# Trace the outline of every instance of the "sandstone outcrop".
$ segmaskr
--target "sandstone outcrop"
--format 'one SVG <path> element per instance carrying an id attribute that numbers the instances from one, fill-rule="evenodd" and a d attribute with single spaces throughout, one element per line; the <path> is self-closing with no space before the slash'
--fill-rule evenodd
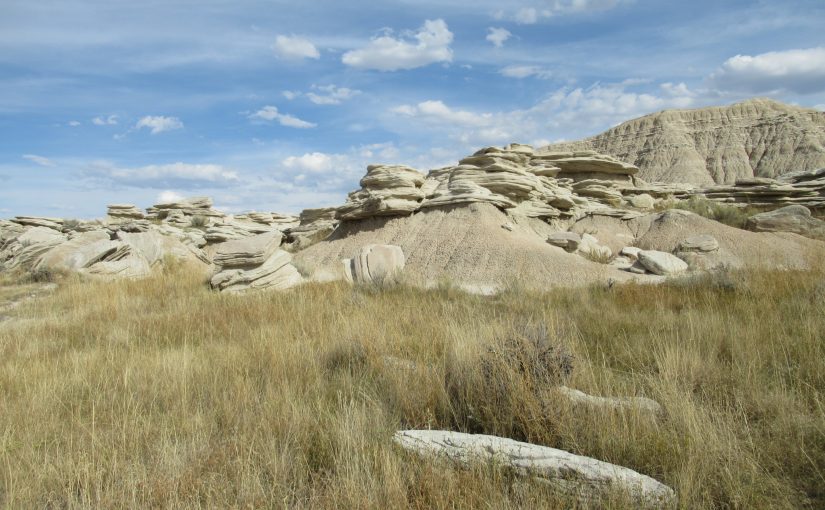
<path id="1" fill-rule="evenodd" d="M 289 253 L 279 249 L 282 235 L 277 231 L 242 239 L 230 241 L 218 245 L 213 260 L 218 269 L 211 279 L 212 287 L 221 291 L 232 292 L 241 292 L 253 289 L 261 290 L 266 289 L 283 290 L 299 284 L 303 279 L 291 262 L 292 258 Z"/>
<path id="2" fill-rule="evenodd" d="M 335 229 L 339 223 L 336 219 L 337 208 L 316 208 L 312 209 L 306 209 L 301 212 L 299 216 L 299 224 L 287 230 L 286 247 L 293 251 L 304 249 L 328 237 Z"/>
<path id="3" fill-rule="evenodd" d="M 360 181 L 361 189 L 350 193 L 346 204 L 337 209 L 336 218 L 340 220 L 354 220 L 376 216 L 388 216 L 409 214 L 418 209 L 425 193 L 421 190 L 425 178 L 423 174 L 409 167 L 388 165 L 370 165 L 366 174 Z"/>
<path id="4" fill-rule="evenodd" d="M 814 170 L 825 167 L 825 114 L 816 110 L 801 108 L 766 99 L 754 99 L 728 106 L 685 110 L 667 110 L 625 122 L 597 136 L 576 142 L 556 144 L 543 148 L 536 152 L 595 150 L 636 166 L 640 169 L 638 176 L 647 181 L 696 184 L 702 186 L 717 184 L 734 184 L 737 180 L 757 177 L 774 178 L 793 172 Z"/>
<path id="5" fill-rule="evenodd" d="M 399 246 L 391 245 L 366 245 L 351 259 L 341 259 L 346 280 L 352 283 L 364 284 L 389 285 L 397 282 L 403 271 L 405 264 L 405 259 L 403 251 Z"/>
<path id="6" fill-rule="evenodd" d="M 215 221 L 215 219 L 225 217 L 223 213 L 212 208 L 213 203 L 210 197 L 194 197 L 176 201 L 156 204 L 147 209 L 146 218 L 152 220 L 160 220 L 175 226 L 183 228 L 188 227 L 193 225 L 193 220 L 196 222 L 200 221 L 205 226 Z"/>
<path id="7" fill-rule="evenodd" d="M 494 463 L 513 470 L 516 474 L 548 483 L 561 493 L 574 498 L 584 504 L 591 504 L 611 490 L 617 489 L 626 491 L 636 505 L 664 507 L 676 504 L 676 495 L 671 488 L 652 478 L 627 468 L 561 450 L 500 437 L 433 430 L 404 430 L 396 433 L 392 440 L 405 450 L 426 458 L 445 459 L 465 468 L 477 463 L 484 464 Z"/>
<path id="8" fill-rule="evenodd" d="M 757 232 L 793 232 L 811 238 L 825 240 L 825 221 L 812 217 L 810 210 L 803 206 L 794 205 L 750 216 L 745 224 L 747 229 Z"/>

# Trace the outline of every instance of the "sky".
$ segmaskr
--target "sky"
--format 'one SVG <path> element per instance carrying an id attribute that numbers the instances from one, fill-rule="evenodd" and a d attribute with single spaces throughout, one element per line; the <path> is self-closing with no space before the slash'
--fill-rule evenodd
<path id="1" fill-rule="evenodd" d="M 216 207 L 230 214 L 253 210 L 296 213 L 305 208 L 341 205 L 371 163 L 403 163 L 423 171 L 448 165 L 482 147 L 517 142 L 537 145 L 592 136 L 626 120 L 664 109 L 729 104 L 756 95 L 825 111 L 825 3 L 821 0 L 745 1 L 719 0 L 386 0 L 382 1 L 180 0 L 0 0 L 0 217 L 31 215 L 70 218 L 103 217 L 108 203 L 134 203 L 141 207 L 186 196 L 213 196 Z"/>

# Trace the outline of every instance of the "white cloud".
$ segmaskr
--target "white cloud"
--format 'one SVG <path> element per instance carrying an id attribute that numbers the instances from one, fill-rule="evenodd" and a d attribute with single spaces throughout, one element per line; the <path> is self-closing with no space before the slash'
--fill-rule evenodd
<path id="1" fill-rule="evenodd" d="M 467 111 L 455 110 L 449 107 L 443 102 L 439 100 L 431 100 L 422 102 L 414 106 L 407 105 L 403 105 L 393 108 L 391 112 L 399 115 L 421 119 L 428 122 L 439 123 L 445 122 L 452 125 L 471 126 L 486 125 L 492 118 L 492 114 L 478 114 Z"/>
<path id="2" fill-rule="evenodd" d="M 515 12 L 514 19 L 517 23 L 524 24 L 534 24 L 538 21 L 539 15 L 539 11 L 534 8 L 522 8 Z"/>
<path id="3" fill-rule="evenodd" d="M 709 79 L 712 86 L 725 91 L 752 93 L 773 93 L 788 92 L 807 94 L 825 91 L 825 46 L 806 49 L 797 49 L 764 53 L 753 56 L 745 55 L 737 55 L 727 60 Z"/>
<path id="4" fill-rule="evenodd" d="M 123 168 L 106 161 L 98 161 L 91 164 L 85 171 L 87 175 L 130 186 L 154 188 L 181 187 L 196 187 L 237 182 L 239 178 L 237 172 L 218 164 L 193 164 L 178 162 L 170 164 L 152 165 L 130 168 Z"/>
<path id="5" fill-rule="evenodd" d="M 21 157 L 40 166 L 47 167 L 54 167 L 55 163 L 49 159 L 45 157 L 40 156 L 31 154 L 26 154 Z"/>
<path id="6" fill-rule="evenodd" d="M 498 72 L 505 77 L 520 79 L 527 78 L 533 76 L 545 79 L 552 77 L 552 75 L 550 71 L 538 66 L 532 65 L 511 65 L 503 68 Z"/>
<path id="7" fill-rule="evenodd" d="M 489 27 L 487 37 L 486 35 L 486 40 L 492 43 L 496 48 L 501 48 L 504 44 L 512 35 L 507 29 L 501 28 Z"/>
<path id="8" fill-rule="evenodd" d="M 344 87 L 339 88 L 334 85 L 329 85 L 325 86 L 313 86 L 313 89 L 318 90 L 324 94 L 317 94 L 313 92 L 306 93 L 307 98 L 312 102 L 319 105 L 337 105 L 344 101 L 352 98 L 361 93 L 361 90 L 355 90 Z"/>
<path id="9" fill-rule="evenodd" d="M 248 116 L 249 119 L 260 121 L 276 121 L 283 126 L 303 129 L 316 127 L 317 125 L 313 123 L 305 121 L 291 115 L 280 113 L 277 107 L 268 105 Z"/>
<path id="10" fill-rule="evenodd" d="M 77 127 L 81 125 L 82 124 L 78 121 L 74 120 L 70 121 L 69 120 L 68 125 L 71 127 Z"/>
<path id="11" fill-rule="evenodd" d="M 101 117 L 101 116 L 93 118 L 92 121 L 93 124 L 98 126 L 113 125 L 118 125 L 118 115 L 110 115 L 107 117 Z"/>
<path id="12" fill-rule="evenodd" d="M 407 134 L 418 131 L 429 137 L 438 136 L 457 142 L 456 151 L 466 152 L 481 145 L 502 144 L 513 142 L 529 142 L 560 139 L 575 139 L 595 134 L 604 129 L 626 120 L 666 108 L 684 108 L 694 105 L 699 99 L 696 94 L 682 85 L 665 84 L 660 86 L 661 94 L 635 92 L 629 89 L 634 85 L 625 83 L 597 84 L 587 88 L 562 88 L 551 94 L 530 108 L 499 112 L 480 112 L 452 107 L 439 100 L 432 100 L 412 105 L 402 105 L 391 109 L 390 114 L 395 117 L 388 127 L 404 130 Z M 407 122 L 398 122 L 398 117 L 404 118 Z"/>
<path id="13" fill-rule="evenodd" d="M 303 37 L 278 35 L 272 49 L 279 58 L 294 60 L 307 59 L 320 59 L 320 53 L 313 43 L 307 39 Z"/>
<path id="14" fill-rule="evenodd" d="M 288 91 L 283 91 L 282 94 L 287 100 L 291 101 L 295 99 L 301 95 L 301 92 L 295 91 L 290 91 L 286 90 Z"/>
<path id="15" fill-rule="evenodd" d="M 397 38 L 387 34 L 372 39 L 368 45 L 363 48 L 346 52 L 342 57 L 342 62 L 349 66 L 361 69 L 370 69 L 384 71 L 392 71 L 422 67 L 437 62 L 451 62 L 453 54 L 450 45 L 454 39 L 444 19 L 426 20 L 420 31 L 403 38 Z"/>
<path id="16" fill-rule="evenodd" d="M 541 2 L 533 2 L 533 6 L 520 7 L 514 10 L 501 10 L 495 13 L 494 18 L 499 20 L 506 19 L 521 24 L 534 24 L 557 15 L 566 15 L 580 13 L 595 12 L 612 9 L 623 3 L 628 3 L 634 0 L 556 0 Z"/>
<path id="17" fill-rule="evenodd" d="M 819 104 L 814 106 L 814 109 L 825 112 L 825 103 L 821 104 Z"/>
<path id="18" fill-rule="evenodd" d="M 285 158 L 282 162 L 283 166 L 290 169 L 315 173 L 325 172 L 333 169 L 334 165 L 334 157 L 324 153 L 316 152 L 311 153 L 307 153 L 301 156 L 292 156 Z"/>
<path id="19" fill-rule="evenodd" d="M 169 190 L 165 190 L 158 194 L 155 203 L 160 204 L 178 202 L 184 200 L 186 197 L 183 195 L 174 191 Z"/>
<path id="20" fill-rule="evenodd" d="M 158 134 L 164 132 L 183 128 L 184 126 L 182 122 L 177 117 L 157 116 L 145 116 L 138 121 L 135 126 L 135 129 L 140 129 L 145 128 L 150 129 L 151 134 Z"/>

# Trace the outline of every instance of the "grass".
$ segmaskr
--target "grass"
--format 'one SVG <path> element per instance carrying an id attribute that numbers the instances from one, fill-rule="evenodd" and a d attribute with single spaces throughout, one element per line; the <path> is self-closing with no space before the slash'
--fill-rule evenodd
<path id="1" fill-rule="evenodd" d="M 686 200 L 679 200 L 660 202 L 657 206 L 656 210 L 674 209 L 678 209 L 690 211 L 706 218 L 711 219 L 736 228 L 744 229 L 748 218 L 753 215 L 764 211 L 764 209 L 756 208 L 751 206 L 731 205 L 707 199 L 707 198 L 697 196 L 693 196 Z"/>
<path id="2" fill-rule="evenodd" d="M 400 428 L 438 428 L 506 435 L 625 465 L 675 488 L 681 508 L 821 508 L 825 503 L 825 280 L 823 272 L 732 272 L 720 286 L 708 278 L 682 284 L 558 290 L 534 295 L 515 288 L 492 298 L 466 295 L 447 285 L 427 292 L 402 286 L 379 291 L 336 284 L 310 285 L 287 292 L 231 296 L 210 291 L 199 276 L 178 265 L 145 280 L 106 284 L 66 280 L 54 294 L 16 307 L 15 318 L 0 324 L 0 505 L 10 508 L 44 507 L 87 508 L 143 507 L 464 508 L 575 508 L 541 484 L 524 484 L 493 465 L 464 470 L 412 457 L 394 448 L 389 437 Z M 607 396 L 648 396 L 666 409 L 658 421 L 636 412 L 598 412 L 572 407 L 551 390 L 560 381 L 589 393 Z M 415 362 L 410 368 L 384 362 L 387 356 Z M 624 504 L 608 499 L 601 507 L 622 508 Z"/>

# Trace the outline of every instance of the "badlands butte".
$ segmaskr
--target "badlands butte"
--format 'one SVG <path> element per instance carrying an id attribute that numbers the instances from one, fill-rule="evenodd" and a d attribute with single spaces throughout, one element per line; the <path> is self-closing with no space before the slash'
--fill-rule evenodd
<path id="1" fill-rule="evenodd" d="M 141 278 L 169 259 L 183 259 L 201 267 L 214 290 L 230 292 L 288 288 L 307 282 L 339 280 L 383 284 L 392 279 L 427 287 L 449 282 L 472 292 L 491 293 L 515 283 L 535 289 L 633 281 L 656 283 L 664 279 L 723 268 L 763 268 L 806 269 L 821 261 L 825 246 L 825 223 L 817 218 L 825 209 L 825 113 L 756 98 L 733 106 L 662 112 L 631 120 L 586 140 L 535 148 L 521 144 L 484 148 L 451 166 L 423 172 L 400 165 L 370 165 L 356 190 L 338 207 L 304 210 L 297 216 L 266 212 L 227 215 L 213 208 L 211 199 L 203 197 L 153 205 L 144 211 L 132 204 L 111 204 L 104 218 L 90 221 L 22 216 L 0 221 L 0 269 L 43 275 L 75 273 L 91 278 Z M 700 208 L 735 210 L 747 217 L 741 225 L 730 226 L 709 218 Z"/>

